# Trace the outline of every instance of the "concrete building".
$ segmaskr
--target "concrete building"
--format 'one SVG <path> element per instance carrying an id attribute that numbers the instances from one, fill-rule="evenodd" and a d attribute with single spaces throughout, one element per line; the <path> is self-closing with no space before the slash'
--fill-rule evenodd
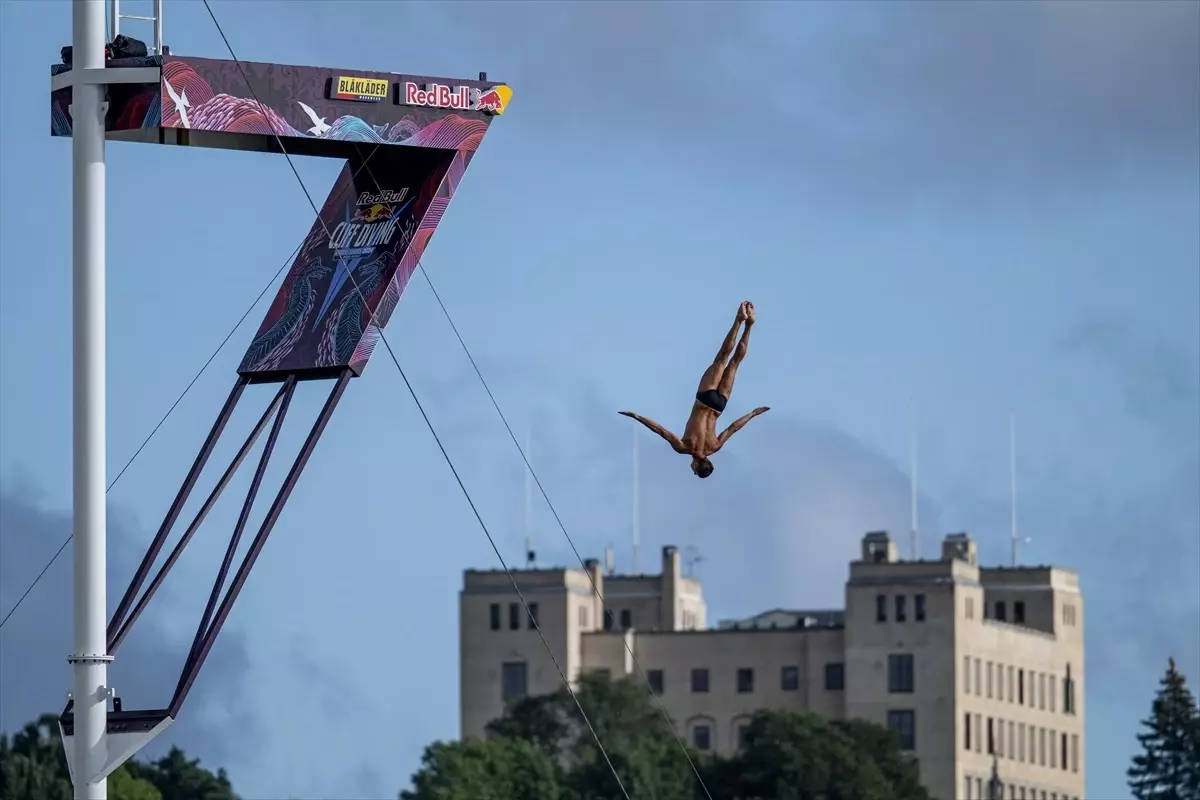
<path id="1" fill-rule="evenodd" d="M 923 782 L 938 800 L 986 799 L 993 770 L 1004 785 L 1003 797 L 1025 800 L 1076 800 L 1085 796 L 1083 604 L 1076 573 L 1056 567 L 979 567 L 975 543 L 964 533 L 945 537 L 940 560 L 901 561 L 887 533 L 868 533 L 862 541 L 861 559 L 850 563 L 843 610 L 776 610 L 709 628 L 700 581 L 681 575 L 679 550 L 666 546 L 659 575 L 605 575 L 595 559 L 580 569 L 531 569 L 513 573 L 554 655 L 551 660 L 503 571 L 466 571 L 460 599 L 460 704 L 462 737 L 481 736 L 509 699 L 559 690 L 563 674 L 573 681 L 582 670 L 606 670 L 614 677 L 643 675 L 683 734 L 697 749 L 733 753 L 752 712 L 768 708 L 812 711 L 831 719 L 864 718 L 892 728 L 919 760 Z"/>

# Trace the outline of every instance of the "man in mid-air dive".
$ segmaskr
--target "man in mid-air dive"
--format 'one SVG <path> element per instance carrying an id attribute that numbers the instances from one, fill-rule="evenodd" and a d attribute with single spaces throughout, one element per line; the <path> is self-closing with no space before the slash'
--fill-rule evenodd
<path id="1" fill-rule="evenodd" d="M 698 477 L 705 478 L 712 474 L 714 467 L 708 457 L 722 448 L 727 441 L 753 418 L 768 411 L 770 407 L 759 407 L 736 420 L 718 436 L 716 432 L 716 420 L 724 410 L 733 388 L 738 367 L 747 353 L 750 331 L 755 322 L 754 306 L 750 301 L 745 301 L 740 304 L 735 321 L 713 362 L 703 374 L 682 439 L 656 422 L 630 411 L 622 411 L 618 413 L 637 420 L 666 440 L 677 453 L 692 456 L 691 468 Z M 744 326 L 741 337 L 735 344 L 739 327 Z"/>

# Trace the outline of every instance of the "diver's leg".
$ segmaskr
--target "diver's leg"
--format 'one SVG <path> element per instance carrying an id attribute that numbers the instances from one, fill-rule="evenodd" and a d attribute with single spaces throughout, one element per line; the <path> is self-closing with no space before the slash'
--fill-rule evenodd
<path id="1" fill-rule="evenodd" d="M 735 381 L 738 368 L 748 351 L 748 342 L 752 325 L 747 323 L 743 330 L 741 338 L 733 350 L 732 356 L 728 364 L 723 370 L 718 383 L 717 391 L 727 399 L 730 397 Z"/>
<path id="2" fill-rule="evenodd" d="M 727 363 L 734 351 L 738 331 L 744 322 L 743 308 L 739 307 L 738 316 L 721 345 L 712 363 L 706 370 L 702 377 L 698 388 L 699 392 L 716 389 L 719 385 L 727 368 Z"/>

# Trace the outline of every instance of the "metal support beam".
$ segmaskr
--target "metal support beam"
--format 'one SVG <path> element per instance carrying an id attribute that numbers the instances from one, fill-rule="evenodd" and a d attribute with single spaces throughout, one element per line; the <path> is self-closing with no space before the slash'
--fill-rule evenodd
<path id="1" fill-rule="evenodd" d="M 177 717 L 178 711 L 194 683 L 195 679 L 245 583 L 250 571 L 264 546 L 327 424 L 353 374 L 351 370 L 346 369 L 341 372 L 257 533 L 211 623 L 202 640 L 189 657 L 168 710 L 171 717 Z"/>
<path id="2" fill-rule="evenodd" d="M 280 405 L 281 400 L 285 400 L 285 406 L 280 413 L 281 419 L 291 395 L 290 388 L 295 383 L 288 381 L 277 393 L 247 438 L 163 565 L 156 574 L 148 587 L 114 636 L 110 637 L 108 648 L 111 655 L 115 652 L 165 579 L 216 502 Z M 274 445 L 272 439 L 268 444 L 268 448 Z"/>
<path id="3" fill-rule="evenodd" d="M 107 628 L 107 635 L 110 640 L 114 638 L 156 559 L 213 450 L 248 383 L 248 379 L 239 376 L 236 382 L 185 478 L 161 525 L 112 617 Z"/>
<path id="4" fill-rule="evenodd" d="M 291 402 L 297 380 L 293 375 L 288 377 L 281 390 L 282 404 L 260 458 L 258 466 L 253 477 L 225 554 L 200 621 L 185 664 L 193 660 L 200 647 L 211 620 L 239 543 L 247 522 Z"/>

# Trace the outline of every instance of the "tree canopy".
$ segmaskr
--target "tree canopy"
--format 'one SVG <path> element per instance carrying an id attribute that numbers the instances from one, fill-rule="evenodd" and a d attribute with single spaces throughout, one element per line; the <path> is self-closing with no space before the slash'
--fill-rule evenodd
<path id="1" fill-rule="evenodd" d="M 10 738 L 0 733 L 0 798 L 7 800 L 71 800 L 73 792 L 65 754 L 58 731 L 57 716 L 48 714 L 29 724 Z M 200 766 L 198 760 L 189 760 L 181 750 L 173 747 L 168 755 L 154 762 L 129 761 L 111 773 L 108 780 L 108 797 L 112 800 L 238 800 L 223 769 L 215 775 Z"/>
<path id="2" fill-rule="evenodd" d="M 621 797 L 614 769 L 629 796 L 668 800 L 693 800 L 704 797 L 696 772 L 713 797 L 810 800 L 929 800 L 919 783 L 916 763 L 899 749 L 899 743 L 890 731 L 866 721 L 829 722 L 813 714 L 775 711 L 758 713 L 750 720 L 744 750 L 729 759 L 697 751 L 676 739 L 643 685 L 630 679 L 614 681 L 595 673 L 581 677 L 576 696 L 604 748 L 602 753 L 567 689 L 549 695 L 522 698 L 488 726 L 487 739 L 430 744 L 411 788 L 401 793 L 402 800 L 607 800 Z M 514 789 L 513 776 L 525 776 L 529 782 Z"/>
<path id="3" fill-rule="evenodd" d="M 1142 751 L 1134 756 L 1127 772 L 1130 789 L 1136 800 L 1200 800 L 1200 716 L 1195 698 L 1187 686 L 1184 676 L 1177 670 L 1174 659 L 1170 659 L 1167 671 L 1160 683 L 1149 717 L 1142 722 L 1144 731 L 1137 736 Z"/>

